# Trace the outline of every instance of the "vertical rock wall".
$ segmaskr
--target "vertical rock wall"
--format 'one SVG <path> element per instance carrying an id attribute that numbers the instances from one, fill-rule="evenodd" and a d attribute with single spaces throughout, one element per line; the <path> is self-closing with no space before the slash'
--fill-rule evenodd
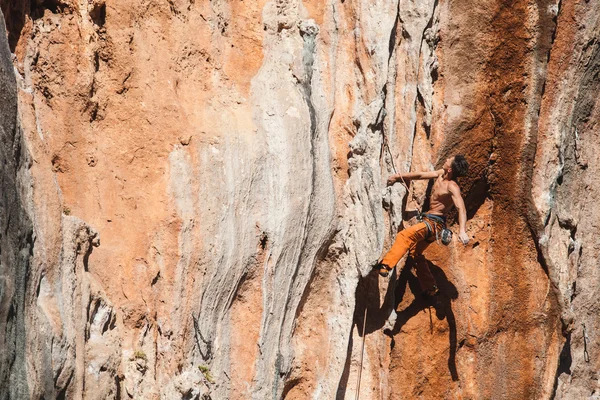
<path id="1" fill-rule="evenodd" d="M 0 223 L 2 227 L 0 238 L 0 342 L 2 349 L 0 359 L 0 379 L 2 383 L 2 398 L 26 398 L 28 388 L 26 364 L 28 351 L 25 338 L 26 326 L 26 303 L 30 301 L 26 290 L 30 274 L 30 254 L 33 244 L 32 224 L 25 209 L 27 201 L 21 197 L 24 193 L 18 179 L 23 179 L 28 162 L 21 135 L 17 112 L 17 88 L 7 41 L 5 28 L 3 20 L 0 24 L 0 115 L 0 131 L 1 139 L 0 156 L 2 160 Z"/>
<path id="2" fill-rule="evenodd" d="M 246 2 L 175 0 L 170 1 L 50 0 L 0 3 L 8 31 L 1 50 L 2 173 L 0 302 L 1 398 L 328 399 L 354 398 L 360 382 L 360 398 L 573 398 L 593 396 L 597 389 L 595 270 L 597 256 L 594 195 L 598 14 L 591 1 L 480 1 L 311 1 L 281 0 Z M 459 181 L 468 206 L 470 245 L 430 246 L 426 254 L 442 292 L 437 305 L 423 301 L 409 263 L 388 282 L 370 273 L 371 266 L 390 244 L 407 213 L 424 205 L 428 184 L 416 181 L 408 193 L 400 184 L 386 189 L 386 177 L 395 172 L 435 168 L 457 152 L 467 155 L 471 173 Z"/>

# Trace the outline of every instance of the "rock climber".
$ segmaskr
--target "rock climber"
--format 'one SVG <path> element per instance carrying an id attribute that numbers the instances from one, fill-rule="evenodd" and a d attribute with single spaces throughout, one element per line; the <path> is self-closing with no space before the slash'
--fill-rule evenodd
<path id="1" fill-rule="evenodd" d="M 393 175 L 387 181 L 388 187 L 400 181 L 408 187 L 411 180 L 435 179 L 431 194 L 429 211 L 417 217 L 420 222 L 399 232 L 391 248 L 379 263 L 375 267 L 381 276 L 387 277 L 392 269 L 407 252 L 415 260 L 418 280 L 425 295 L 433 296 L 439 293 L 435 280 L 422 253 L 433 242 L 442 239 L 445 244 L 450 233 L 446 227 L 446 214 L 455 206 L 458 212 L 459 230 L 458 238 L 465 246 L 469 241 L 469 237 L 466 232 L 466 223 L 467 219 L 465 205 L 456 178 L 467 175 L 468 163 L 463 155 L 458 154 L 447 159 L 440 170 L 427 172 L 417 172 Z"/>

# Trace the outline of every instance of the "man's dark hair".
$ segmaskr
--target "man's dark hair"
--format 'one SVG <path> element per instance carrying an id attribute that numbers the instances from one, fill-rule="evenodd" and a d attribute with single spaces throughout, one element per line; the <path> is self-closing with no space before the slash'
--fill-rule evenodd
<path id="1" fill-rule="evenodd" d="M 466 176 L 468 169 L 469 165 L 467 161 L 463 155 L 461 154 L 457 154 L 459 155 L 455 155 L 454 159 L 451 165 L 453 178 L 455 179 L 459 177 Z"/>

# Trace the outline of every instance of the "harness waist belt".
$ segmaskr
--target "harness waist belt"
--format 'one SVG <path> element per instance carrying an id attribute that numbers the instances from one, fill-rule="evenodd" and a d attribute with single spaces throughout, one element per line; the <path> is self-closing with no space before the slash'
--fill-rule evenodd
<path id="1" fill-rule="evenodd" d="M 432 214 L 423 214 L 423 217 L 425 217 L 432 220 L 440 223 L 444 225 L 445 227 L 446 223 L 446 217 Z"/>

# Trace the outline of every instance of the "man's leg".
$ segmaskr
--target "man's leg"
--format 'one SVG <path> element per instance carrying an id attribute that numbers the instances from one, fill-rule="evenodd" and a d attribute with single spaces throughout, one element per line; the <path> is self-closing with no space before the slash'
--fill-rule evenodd
<path id="1" fill-rule="evenodd" d="M 417 275 L 421 288 L 425 294 L 432 295 L 436 295 L 438 290 L 435 279 L 432 274 L 426 259 L 422 254 L 425 249 L 429 246 L 430 242 L 422 241 L 417 244 L 414 249 L 412 249 L 410 254 L 415 261 L 415 267 Z"/>
<path id="2" fill-rule="evenodd" d="M 399 232 L 392 247 L 379 263 L 380 267 L 380 275 L 386 276 L 406 253 L 427 237 L 428 233 L 428 229 L 426 223 L 421 222 Z"/>

